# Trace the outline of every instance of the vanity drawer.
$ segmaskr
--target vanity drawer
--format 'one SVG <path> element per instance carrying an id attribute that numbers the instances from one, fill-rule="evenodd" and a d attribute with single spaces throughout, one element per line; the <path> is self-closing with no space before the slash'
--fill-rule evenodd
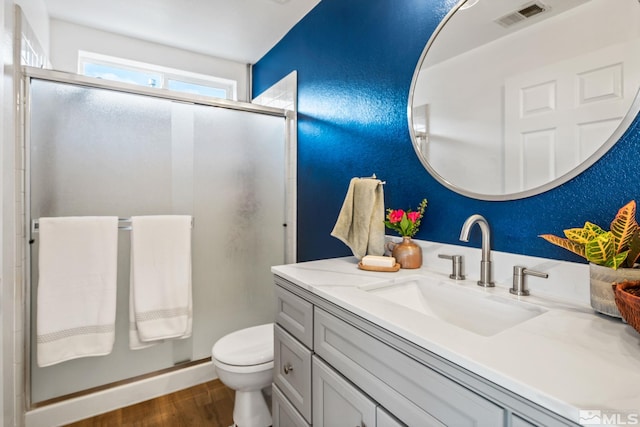
<path id="1" fill-rule="evenodd" d="M 279 325 L 275 325 L 274 330 L 274 383 L 300 413 L 304 417 L 307 422 L 311 423 L 311 351 L 304 346 L 290 335 Z"/>
<path id="2" fill-rule="evenodd" d="M 301 416 L 276 385 L 273 385 L 272 390 L 272 418 L 274 427 L 310 427 L 310 424 Z"/>
<path id="3" fill-rule="evenodd" d="M 314 344 L 315 352 L 359 387 L 369 392 L 370 396 L 408 425 L 433 426 L 483 426 L 492 427 L 504 425 L 504 413 L 503 409 L 475 393 L 367 334 L 332 315 L 316 307 L 314 322 Z"/>
<path id="4" fill-rule="evenodd" d="M 276 309 L 276 322 L 280 325 L 301 342 L 309 348 L 312 348 L 313 342 L 313 305 L 309 302 L 290 292 L 278 286 L 275 287 Z"/>

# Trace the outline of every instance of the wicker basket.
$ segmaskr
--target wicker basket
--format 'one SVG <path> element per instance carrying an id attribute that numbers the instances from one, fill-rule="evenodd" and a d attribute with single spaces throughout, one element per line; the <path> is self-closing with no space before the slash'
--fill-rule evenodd
<path id="1" fill-rule="evenodd" d="M 615 298 L 615 302 L 624 320 L 637 331 L 640 332 L 640 281 L 625 281 L 625 282 L 614 284 L 613 289 Z"/>

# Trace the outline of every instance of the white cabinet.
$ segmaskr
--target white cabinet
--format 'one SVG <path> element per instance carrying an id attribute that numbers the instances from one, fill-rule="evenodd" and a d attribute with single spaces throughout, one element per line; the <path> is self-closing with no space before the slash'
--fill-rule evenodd
<path id="1" fill-rule="evenodd" d="M 536 425 L 528 422 L 529 421 L 524 420 L 516 415 L 512 415 L 512 420 L 511 427 L 536 427 Z"/>
<path id="2" fill-rule="evenodd" d="M 394 417 L 382 408 L 377 406 L 376 411 L 376 427 L 403 427 L 405 426 Z"/>
<path id="3" fill-rule="evenodd" d="M 273 422 L 276 427 L 302 426 L 311 424 L 311 377 L 311 362 L 313 339 L 312 335 L 313 305 L 304 299 L 286 290 L 276 286 L 275 292 L 276 308 L 276 324 L 274 328 L 274 379 Z"/>
<path id="4" fill-rule="evenodd" d="M 474 426 L 479 427 L 535 426 L 556 427 L 577 425 L 422 348 L 409 343 L 386 330 L 276 275 L 277 324 L 275 328 L 273 427 L 299 427 L 311 425 L 321 427 L 347 426 L 412 427 Z"/>
<path id="5" fill-rule="evenodd" d="M 274 328 L 274 383 L 283 394 L 288 398 L 290 402 L 300 413 L 307 421 L 311 422 L 311 351 L 290 335 L 286 331 L 276 324 Z"/>
<path id="6" fill-rule="evenodd" d="M 322 362 L 317 356 L 313 356 L 313 426 L 318 427 L 353 426 L 369 427 L 376 426 L 376 403 L 347 381 L 339 374 Z"/>
<path id="7" fill-rule="evenodd" d="M 275 290 L 276 308 L 276 323 L 280 325 L 291 335 L 308 348 L 312 348 L 313 336 L 312 338 L 313 329 L 312 325 L 313 319 L 313 305 L 309 302 L 290 292 L 280 287 L 276 286 Z"/>
<path id="8" fill-rule="evenodd" d="M 284 427 L 309 427 L 310 425 L 294 407 L 282 393 L 277 386 L 273 385 L 272 402 L 272 416 L 273 426 Z"/>
<path id="9" fill-rule="evenodd" d="M 314 344 L 315 352 L 336 369 L 341 372 L 383 406 L 393 413 L 402 421 L 411 426 L 497 427 L 504 423 L 504 410 L 495 404 L 427 367 L 336 317 L 316 307 L 314 317 Z"/>

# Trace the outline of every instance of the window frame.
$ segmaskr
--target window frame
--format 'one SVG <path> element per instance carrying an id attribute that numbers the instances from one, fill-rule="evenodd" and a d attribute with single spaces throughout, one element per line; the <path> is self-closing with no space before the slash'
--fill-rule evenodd
<path id="1" fill-rule="evenodd" d="M 85 75 L 84 69 L 87 64 L 92 64 L 110 67 L 123 70 L 144 73 L 156 74 L 160 76 L 160 81 L 156 86 L 142 85 L 140 86 L 158 88 L 166 90 L 170 90 L 181 93 L 192 93 L 170 89 L 167 84 L 170 80 L 201 86 L 224 91 L 226 97 L 218 99 L 224 99 L 237 101 L 237 81 L 176 69 L 160 66 L 152 64 L 115 57 L 84 51 L 79 51 L 78 56 L 78 74 Z M 209 96 L 211 95 L 197 94 L 200 96 Z"/>

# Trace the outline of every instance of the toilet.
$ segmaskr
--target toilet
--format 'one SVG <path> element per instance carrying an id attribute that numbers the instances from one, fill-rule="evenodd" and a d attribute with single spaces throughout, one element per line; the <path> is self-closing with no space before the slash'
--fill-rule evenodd
<path id="1" fill-rule="evenodd" d="M 231 333 L 219 339 L 212 347 L 212 360 L 217 374 L 221 382 L 231 389 L 235 390 L 235 401 L 233 413 L 234 425 L 241 427 L 267 427 L 272 425 L 271 414 L 261 390 L 271 385 L 273 377 L 274 355 L 274 323 L 270 323 L 239 330 Z"/>

